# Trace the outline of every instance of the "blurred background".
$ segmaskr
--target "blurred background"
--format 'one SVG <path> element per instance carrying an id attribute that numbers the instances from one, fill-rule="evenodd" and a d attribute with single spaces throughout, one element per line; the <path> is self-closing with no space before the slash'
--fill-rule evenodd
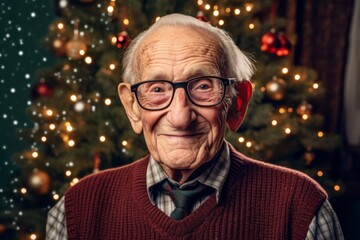
<path id="1" fill-rule="evenodd" d="M 0 20 L 2 30 L 0 34 L 0 126 L 2 135 L 0 146 L 0 239 L 45 239 L 46 212 L 63 196 L 64 191 L 88 174 L 129 163 L 148 153 L 142 137 L 134 135 L 118 99 L 116 86 L 121 80 L 123 52 L 134 37 L 162 16 L 176 12 L 190 15 L 229 32 L 238 46 L 255 60 L 257 71 L 252 80 L 254 93 L 246 119 L 237 133 L 227 133 L 227 138 L 237 149 L 254 158 L 293 168 L 306 173 L 320 183 L 327 191 L 331 202 L 340 220 L 346 239 L 360 239 L 360 232 L 357 227 L 360 216 L 360 67 L 359 63 L 360 53 L 360 2 L 352 0 L 304 1 L 290 0 L 151 0 L 24 0 L 20 1 L 2 1 Z"/>

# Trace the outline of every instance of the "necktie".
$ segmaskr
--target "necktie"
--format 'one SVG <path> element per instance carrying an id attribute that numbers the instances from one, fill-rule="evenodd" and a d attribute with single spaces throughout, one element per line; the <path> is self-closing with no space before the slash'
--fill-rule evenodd
<path id="1" fill-rule="evenodd" d="M 162 184 L 162 188 L 170 197 L 174 203 L 176 208 L 171 214 L 170 217 L 175 219 L 180 220 L 184 218 L 191 213 L 193 207 L 198 198 L 202 195 L 210 194 L 214 189 L 203 184 L 199 183 L 195 186 L 184 189 L 180 189 L 172 184 L 166 179 Z"/>

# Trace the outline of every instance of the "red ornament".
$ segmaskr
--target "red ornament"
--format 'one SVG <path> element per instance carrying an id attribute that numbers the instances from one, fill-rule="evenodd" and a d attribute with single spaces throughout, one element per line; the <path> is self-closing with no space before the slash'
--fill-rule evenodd
<path id="1" fill-rule="evenodd" d="M 33 98 L 42 97 L 51 97 L 53 94 L 53 89 L 49 84 L 41 82 L 39 82 L 34 85 L 33 85 L 31 90 L 31 94 Z"/>
<path id="2" fill-rule="evenodd" d="M 280 42 L 277 37 L 276 31 L 273 27 L 269 32 L 263 35 L 261 39 L 261 50 L 268 53 L 275 54 L 281 43 Z"/>
<path id="3" fill-rule="evenodd" d="M 129 36 L 127 32 L 125 31 L 120 32 L 117 36 L 116 43 L 117 48 L 125 48 L 129 45 L 130 41 L 131 41 Z"/>
<path id="4" fill-rule="evenodd" d="M 199 10 L 197 13 L 196 18 L 201 21 L 206 22 L 207 22 L 207 19 L 206 19 L 204 14 L 203 11 Z"/>
<path id="5" fill-rule="evenodd" d="M 273 27 L 271 30 L 263 35 L 261 39 L 261 50 L 264 52 L 276 55 L 280 57 L 289 55 L 291 49 L 291 45 L 289 41 L 283 32 L 278 33 Z"/>

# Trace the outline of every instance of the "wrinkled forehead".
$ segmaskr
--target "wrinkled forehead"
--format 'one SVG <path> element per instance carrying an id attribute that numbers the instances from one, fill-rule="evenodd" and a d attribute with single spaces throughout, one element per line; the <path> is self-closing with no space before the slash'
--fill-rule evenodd
<path id="1" fill-rule="evenodd" d="M 141 72 L 151 62 L 155 60 L 159 61 L 159 59 L 154 59 L 154 53 L 163 60 L 171 59 L 175 59 L 180 62 L 186 58 L 188 59 L 193 58 L 200 58 L 205 61 L 215 62 L 219 69 L 222 64 L 220 64 L 223 54 L 218 39 L 211 33 L 202 29 L 196 29 L 184 26 L 162 26 L 150 33 L 141 43 L 136 54 L 137 63 L 138 63 L 137 69 Z"/>

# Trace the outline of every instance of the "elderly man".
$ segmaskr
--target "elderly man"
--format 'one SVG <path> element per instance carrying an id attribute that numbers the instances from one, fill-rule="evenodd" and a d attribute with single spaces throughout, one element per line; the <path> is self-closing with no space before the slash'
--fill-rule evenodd
<path id="1" fill-rule="evenodd" d="M 47 239 L 67 238 L 72 239 L 317 239 L 342 239 L 342 233 L 337 218 L 328 201 L 325 191 L 310 178 L 301 173 L 253 160 L 236 151 L 224 138 L 226 128 L 235 131 L 239 128 L 251 97 L 252 89 L 249 79 L 253 72 L 253 64 L 236 46 L 229 36 L 223 31 L 189 16 L 174 14 L 162 18 L 131 42 L 124 59 L 123 81 L 118 88 L 120 98 L 134 131 L 144 135 L 150 155 L 126 166 L 101 172 L 85 178 L 67 191 L 64 197 L 48 214 Z"/>

